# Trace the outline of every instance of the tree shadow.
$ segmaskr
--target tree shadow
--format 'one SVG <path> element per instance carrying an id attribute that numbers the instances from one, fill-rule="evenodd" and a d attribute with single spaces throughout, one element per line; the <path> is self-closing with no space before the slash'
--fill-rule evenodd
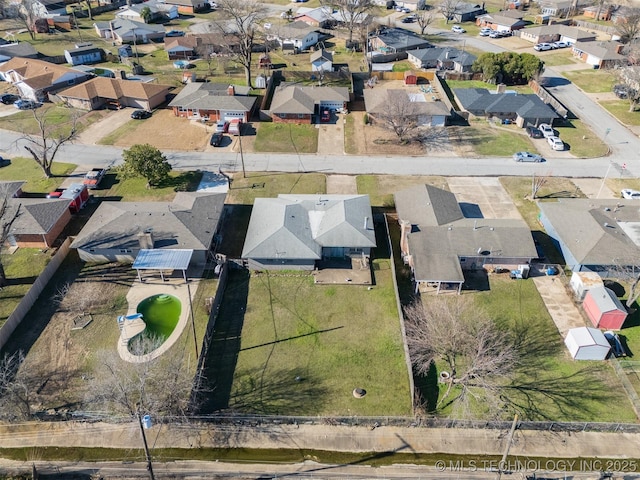
<path id="1" fill-rule="evenodd" d="M 432 363 L 429 368 L 427 374 L 414 374 L 414 384 L 416 389 L 420 396 L 420 406 L 428 413 L 433 413 L 437 411 L 437 404 L 439 396 L 438 379 L 438 374 L 436 366 Z"/>
<path id="2" fill-rule="evenodd" d="M 182 172 L 176 176 L 169 176 L 161 181 L 158 185 L 159 188 L 163 188 L 172 187 L 177 192 L 195 192 L 202 178 L 202 172 L 198 171 L 189 171 L 187 172 Z"/>

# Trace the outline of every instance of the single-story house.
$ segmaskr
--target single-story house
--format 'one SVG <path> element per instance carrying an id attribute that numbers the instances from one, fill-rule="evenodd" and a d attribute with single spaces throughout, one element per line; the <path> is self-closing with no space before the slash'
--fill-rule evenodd
<path id="1" fill-rule="evenodd" d="M 378 51 L 384 53 L 394 53 L 405 52 L 411 50 L 428 48 L 432 46 L 429 42 L 420 37 L 415 33 L 411 31 L 398 28 L 386 28 L 377 34 L 369 38 L 370 51 Z"/>
<path id="2" fill-rule="evenodd" d="M 256 97 L 249 95 L 250 88 L 234 85 L 210 83 L 188 83 L 169 104 L 176 116 L 197 120 L 213 122 L 220 120 L 228 121 L 239 118 L 244 122 L 249 122 L 256 103 Z"/>
<path id="3" fill-rule="evenodd" d="M 145 2 L 129 5 L 121 8 L 119 12 L 114 15 L 118 18 L 139 22 L 147 23 L 141 13 L 143 9 L 148 8 L 150 12 L 149 22 L 159 22 L 168 19 L 168 20 L 179 18 L 178 6 L 154 0 L 149 0 Z"/>
<path id="4" fill-rule="evenodd" d="M 628 60 L 626 56 L 621 53 L 625 45 L 616 41 L 592 41 L 590 42 L 582 42 L 572 45 L 572 54 L 595 68 L 613 68 L 617 66 L 626 64 Z"/>
<path id="5" fill-rule="evenodd" d="M 467 89 L 453 89 L 454 96 L 459 106 L 464 110 L 475 116 L 484 117 L 494 117 L 512 120 L 520 127 L 537 126 L 542 123 L 553 124 L 553 120 L 560 117 L 553 109 L 534 94 L 498 93 L 492 93 L 483 88 L 471 88 Z"/>
<path id="6" fill-rule="evenodd" d="M 48 93 L 54 93 L 73 85 L 79 84 L 89 79 L 93 75 L 76 70 L 37 59 L 15 57 L 0 66 L 0 77 L 18 88 L 22 97 L 37 101 L 45 100 Z"/>
<path id="7" fill-rule="evenodd" d="M 584 327 L 570 329 L 565 339 L 565 343 L 573 359 L 578 360 L 605 360 L 610 350 L 610 345 L 603 333 L 596 328 Z"/>
<path id="8" fill-rule="evenodd" d="M 71 213 L 69 208 L 70 200 L 66 199 L 32 198 L 23 197 L 22 187 L 25 182 L 21 181 L 13 181 L 9 182 L 0 182 L 0 189 L 6 192 L 8 196 L 6 218 L 14 218 L 7 236 L 7 242 L 9 246 L 29 248 L 48 248 L 53 246 L 55 242 L 71 219 Z"/>
<path id="9" fill-rule="evenodd" d="M 95 22 L 94 25 L 96 32 L 101 38 L 111 39 L 119 43 L 134 43 L 134 38 L 136 43 L 147 43 L 151 41 L 160 41 L 164 39 L 165 35 L 165 29 L 163 25 L 146 24 L 141 22 L 137 22 L 121 18 L 117 18 L 112 21 Z"/>
<path id="10" fill-rule="evenodd" d="M 584 8 L 583 13 L 584 17 L 593 19 L 603 21 L 608 21 L 612 19 L 612 15 L 615 9 L 614 5 L 608 5 L 592 5 Z M 596 15 L 598 18 L 596 19 Z"/>
<path id="11" fill-rule="evenodd" d="M 603 278 L 619 276 L 621 271 L 627 270 L 636 272 L 640 270 L 640 211 L 634 200 L 620 199 L 558 199 L 557 202 L 539 202 L 539 219 L 545 230 L 563 254 L 567 266 L 574 272 L 589 271 L 598 273 Z"/>
<path id="12" fill-rule="evenodd" d="M 448 20 L 458 23 L 473 21 L 480 15 L 487 13 L 484 7 L 484 3 L 480 4 L 469 3 L 465 2 L 460 2 L 455 5 L 455 11 L 450 15 Z"/>
<path id="13" fill-rule="evenodd" d="M 247 259 L 251 269 L 266 269 L 271 270 L 286 269 L 313 270 L 318 260 L 335 258 L 339 259 L 369 257 L 371 249 L 376 246 L 372 212 L 368 195 L 309 195 L 281 194 L 276 198 L 255 198 L 241 258 Z"/>
<path id="14" fill-rule="evenodd" d="M 321 7 L 316 8 L 300 7 L 296 12 L 294 16 L 294 21 L 301 21 L 315 28 L 324 28 L 335 23 L 335 22 L 332 16 L 333 11 L 326 7 Z"/>
<path id="15" fill-rule="evenodd" d="M 538 3 L 540 14 L 545 15 L 552 17 L 558 17 L 563 18 L 567 17 L 571 10 L 575 0 L 543 0 Z"/>
<path id="16" fill-rule="evenodd" d="M 490 28 L 499 32 L 511 32 L 522 29 L 527 25 L 523 20 L 524 14 L 518 10 L 507 10 L 494 13 L 481 15 L 476 18 L 476 23 L 478 26 Z"/>
<path id="17" fill-rule="evenodd" d="M 528 28 L 520 30 L 520 37 L 525 40 L 529 41 L 534 44 L 543 43 L 550 43 L 558 41 L 562 41 L 571 44 L 593 41 L 596 39 L 596 34 L 589 31 L 578 28 L 560 24 L 554 24 L 550 25 L 544 25 L 537 27 Z"/>
<path id="18" fill-rule="evenodd" d="M 273 122 L 280 123 L 287 123 L 306 124 L 312 123 L 313 115 L 323 110 L 335 110 L 346 109 L 350 98 L 348 87 L 312 86 L 303 86 L 288 84 L 281 84 L 275 90 L 269 111 Z"/>
<path id="19" fill-rule="evenodd" d="M 67 14 L 66 3 L 64 0 L 35 0 L 33 3 L 32 1 L 30 7 L 32 10 L 33 16 L 38 17 L 45 17 L 48 15 L 63 15 Z"/>
<path id="20" fill-rule="evenodd" d="M 7 43 L 9 42 L 0 45 L 0 63 L 6 62 L 12 58 L 16 57 L 29 58 L 37 58 L 39 54 L 30 43 L 26 42 L 11 43 Z"/>
<path id="21" fill-rule="evenodd" d="M 437 47 L 407 51 L 408 59 L 416 68 L 444 70 L 451 70 L 457 72 L 469 72 L 476 59 L 475 55 L 457 49 L 452 47 Z"/>
<path id="22" fill-rule="evenodd" d="M 208 10 L 210 7 L 210 2 L 203 0 L 162 0 L 164 4 L 175 6 L 177 7 L 179 13 L 190 14 Z"/>
<path id="23" fill-rule="evenodd" d="M 522 219 L 500 219 L 466 218 L 454 194 L 446 190 L 429 185 L 420 185 L 399 191 L 394 194 L 396 208 L 401 229 L 400 249 L 404 262 L 409 265 L 412 271 L 416 292 L 432 287 L 439 293 L 443 291 L 460 293 L 465 280 L 463 271 L 512 266 L 530 263 L 538 255 L 529 227 Z"/>
<path id="24" fill-rule="evenodd" d="M 451 115 L 450 109 L 441 101 L 428 101 L 424 94 L 420 92 L 410 92 L 400 89 L 364 89 L 365 109 L 369 118 L 369 121 L 375 124 L 379 120 L 382 115 L 387 114 L 396 110 L 404 116 L 410 116 L 414 118 L 418 126 L 445 126 L 448 119 Z"/>
<path id="25" fill-rule="evenodd" d="M 202 265 L 207 262 L 209 253 L 214 247 L 214 239 L 218 232 L 222 217 L 226 194 L 218 193 L 178 192 L 172 202 L 121 202 L 103 201 L 71 244 L 71 248 L 76 248 L 81 259 L 90 262 L 118 262 L 133 263 L 140 249 L 194 249 L 190 263 Z"/>
<path id="26" fill-rule="evenodd" d="M 637 13 L 635 6 L 621 5 L 617 5 L 611 15 L 611 20 L 615 25 L 628 22 L 628 20 L 633 18 Z"/>
<path id="27" fill-rule="evenodd" d="M 625 307 L 612 290 L 603 286 L 590 289 L 586 294 L 582 306 L 589 319 L 596 328 L 619 330 L 621 329 L 627 317 L 628 313 Z"/>
<path id="28" fill-rule="evenodd" d="M 603 287 L 604 285 L 602 278 L 597 273 L 591 272 L 576 272 L 578 271 L 572 273 L 570 281 L 570 287 L 578 301 L 582 301 L 590 289 L 597 287 Z"/>
<path id="29" fill-rule="evenodd" d="M 170 86 L 136 81 L 101 77 L 97 77 L 80 85 L 59 92 L 57 96 L 69 105 L 79 109 L 90 110 L 100 109 L 108 105 L 119 108 L 128 107 L 151 110 L 165 102 L 171 88 Z"/>
<path id="30" fill-rule="evenodd" d="M 194 36 L 186 36 L 182 37 L 166 37 L 164 44 L 164 50 L 167 52 L 169 60 L 184 59 L 192 59 L 197 57 L 198 55 L 196 50 L 198 46 L 198 39 Z"/>
<path id="31" fill-rule="evenodd" d="M 303 21 L 298 20 L 282 26 L 276 31 L 268 37 L 268 40 L 276 40 L 284 50 L 304 51 L 317 44 L 320 38 L 320 34 L 315 27 L 309 25 Z"/>
<path id="32" fill-rule="evenodd" d="M 104 62 L 105 56 L 105 51 L 101 48 L 90 46 L 85 47 L 78 47 L 73 49 L 65 50 L 64 55 L 67 62 L 74 66 Z"/>
<path id="33" fill-rule="evenodd" d="M 310 59 L 311 63 L 312 71 L 329 72 L 333 71 L 333 52 L 323 49 L 319 49 L 311 54 Z"/>

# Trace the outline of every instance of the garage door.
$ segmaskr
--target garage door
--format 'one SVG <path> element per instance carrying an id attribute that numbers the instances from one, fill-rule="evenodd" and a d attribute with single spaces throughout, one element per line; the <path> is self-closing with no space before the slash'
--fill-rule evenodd
<path id="1" fill-rule="evenodd" d="M 226 121 L 230 121 L 237 118 L 244 118 L 244 112 L 221 112 L 221 118 L 222 118 Z"/>
<path id="2" fill-rule="evenodd" d="M 343 102 L 333 102 L 327 101 L 325 102 L 320 102 L 319 106 L 321 110 L 322 109 L 337 110 L 343 108 Z"/>

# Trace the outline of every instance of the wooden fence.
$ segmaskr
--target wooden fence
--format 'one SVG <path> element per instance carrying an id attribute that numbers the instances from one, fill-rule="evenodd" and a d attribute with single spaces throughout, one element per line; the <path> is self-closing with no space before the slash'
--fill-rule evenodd
<path id="1" fill-rule="evenodd" d="M 0 329 L 0 350 L 5 345 L 14 331 L 22 322 L 38 298 L 69 252 L 72 238 L 68 237 L 59 248 L 43 271 L 37 278 L 29 290 L 9 317 L 5 323 Z"/>

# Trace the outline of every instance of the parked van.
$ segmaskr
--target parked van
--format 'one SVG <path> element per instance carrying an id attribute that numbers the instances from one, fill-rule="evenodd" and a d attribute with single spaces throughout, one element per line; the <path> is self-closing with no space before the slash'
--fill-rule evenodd
<path id="1" fill-rule="evenodd" d="M 230 121 L 228 129 L 228 133 L 232 135 L 236 136 L 240 135 L 242 126 L 242 119 L 237 118 L 239 119 L 234 119 Z"/>

